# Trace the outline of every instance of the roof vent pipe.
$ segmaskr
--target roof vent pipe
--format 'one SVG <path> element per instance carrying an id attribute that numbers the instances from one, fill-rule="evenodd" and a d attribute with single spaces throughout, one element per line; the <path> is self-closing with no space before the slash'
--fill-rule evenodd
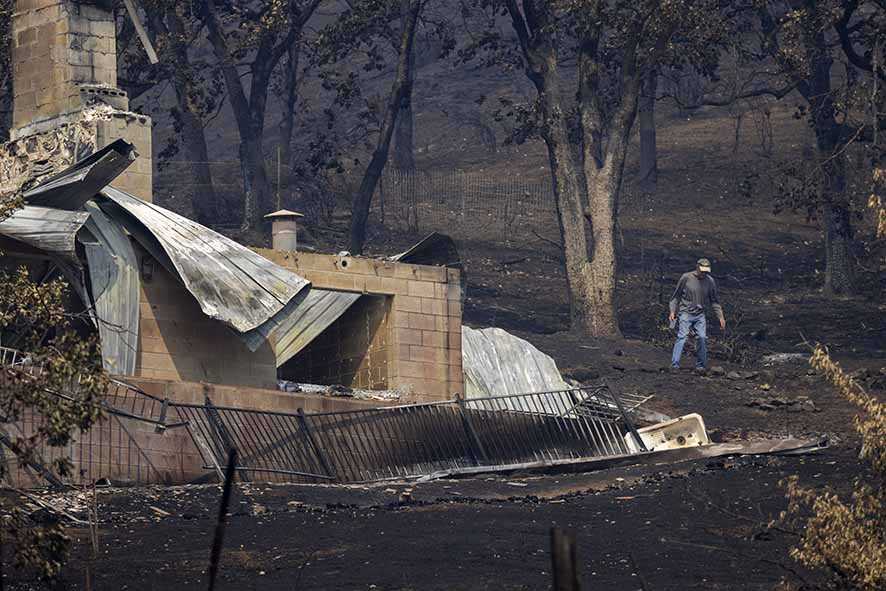
<path id="1" fill-rule="evenodd" d="M 304 218 L 303 214 L 283 209 L 263 216 L 271 221 L 272 227 L 272 247 L 274 250 L 295 252 L 297 249 L 297 222 L 298 218 Z"/>

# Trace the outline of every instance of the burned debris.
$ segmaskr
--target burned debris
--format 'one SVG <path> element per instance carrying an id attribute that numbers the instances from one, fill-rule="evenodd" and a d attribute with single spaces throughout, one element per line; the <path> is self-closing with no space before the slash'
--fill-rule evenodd
<path id="1" fill-rule="evenodd" d="M 412 588 L 442 576 L 438 588 L 652 588 L 694 568 L 694 584 L 772 588 L 771 570 L 799 572 L 771 559 L 829 529 L 841 511 L 881 546 L 883 535 L 866 530 L 883 494 L 860 477 L 852 484 L 854 509 L 835 503 L 859 474 L 878 476 L 884 370 L 863 351 L 882 351 L 879 299 L 832 299 L 807 287 L 820 281 L 820 252 L 796 262 L 812 235 L 824 231 L 824 286 L 834 289 L 835 194 L 806 208 L 810 219 L 785 226 L 776 239 L 760 213 L 734 198 L 750 181 L 737 179 L 743 111 L 720 133 L 715 109 L 681 104 L 671 94 L 702 89 L 666 79 L 677 71 L 654 62 L 673 42 L 660 24 L 692 22 L 679 43 L 708 29 L 700 12 L 685 15 L 668 5 L 634 29 L 636 45 L 612 45 L 624 32 L 605 25 L 598 48 L 586 32 L 601 23 L 577 24 L 578 3 L 462 3 L 460 27 L 516 25 L 517 34 L 472 36 L 470 47 L 459 47 L 449 3 L 142 3 L 126 0 L 20 0 L 0 8 L 0 24 L 9 23 L 10 141 L 0 147 L 0 273 L 29 286 L 2 292 L 3 306 L 13 308 L 18 295 L 58 287 L 53 318 L 70 322 L 72 347 L 84 349 L 79 365 L 57 363 L 52 350 L 62 329 L 44 321 L 35 339 L 0 309 L 0 386 L 16 404 L 0 405 L 0 525 L 30 533 L 45 526 L 63 526 L 83 543 L 73 567 L 92 590 L 95 565 L 119 588 L 120 563 L 136 585 L 294 588 L 311 569 L 315 587 Z M 476 88 L 446 88 L 451 71 L 413 76 L 443 55 L 458 55 L 459 66 L 490 50 L 540 91 L 527 104 L 485 94 L 507 87 L 502 76 L 491 76 Z M 675 107 L 660 123 L 669 135 L 680 124 L 661 176 L 679 176 L 680 186 L 656 196 L 654 185 L 623 180 L 636 172 L 630 157 L 634 109 L 642 120 L 640 169 L 654 156 L 654 108 Z M 832 516 L 790 531 L 778 529 L 786 513 L 826 497 Z M 844 372 L 805 336 L 839 335 L 852 369 Z M 371 49 L 362 73 L 336 80 L 352 42 Z M 720 136 L 735 134 L 723 179 L 708 178 Z M 355 92 L 371 73 L 373 93 L 332 100 L 313 111 L 311 93 Z M 394 53 L 401 67 L 387 105 L 374 94 Z M 765 108 L 756 124 L 772 157 L 772 122 L 791 115 Z M 795 473 L 844 488 L 818 496 L 791 480 Z M 664 289 L 687 258 L 697 261 L 669 302 Z M 817 158 L 821 166 L 848 165 L 854 150 L 838 148 Z M 195 140 L 175 155 L 176 145 L 153 146 L 152 117 L 164 128 L 162 143 Z M 286 108 L 277 133 L 261 134 L 273 109 Z M 627 23 L 647 9 L 602 7 Z M 450 94 L 482 109 L 473 114 L 449 108 Z M 854 422 L 860 438 L 833 425 L 850 425 L 857 406 L 869 415 Z M 433 114 L 411 94 L 434 92 Z M 223 159 L 220 177 L 210 165 L 237 152 L 241 169 Z M 353 182 L 378 134 L 362 184 Z M 766 92 L 753 79 L 745 87 L 767 105 Z M 703 138 L 685 163 L 684 138 Z M 486 147 L 479 151 L 465 128 L 481 131 Z M 696 367 L 680 367 L 685 339 Z M 236 121 L 239 151 L 222 128 Z M 705 65 L 705 74 L 724 80 L 718 62 Z M 606 55 L 605 76 L 585 76 Z M 386 172 L 387 151 L 396 147 L 397 168 Z M 377 582 L 351 573 L 393 572 Z M 440 152 L 454 171 L 433 171 Z M 827 331 L 797 331 L 828 318 Z M 220 132 L 218 146 L 207 146 L 206 129 Z M 398 47 L 396 24 L 413 29 Z M 299 138 L 298 125 L 327 129 Z M 312 13 L 334 24 L 308 27 Z M 552 92 L 578 80 L 581 92 Z M 663 343 L 678 338 L 668 364 Z M 48 427 L 65 421 L 70 438 Z M 499 154 L 498 124 L 509 138 Z M 698 153 L 708 154 L 698 182 Z M 809 144 L 810 137 L 790 137 L 791 145 Z M 855 21 L 846 36 L 867 30 Z"/>

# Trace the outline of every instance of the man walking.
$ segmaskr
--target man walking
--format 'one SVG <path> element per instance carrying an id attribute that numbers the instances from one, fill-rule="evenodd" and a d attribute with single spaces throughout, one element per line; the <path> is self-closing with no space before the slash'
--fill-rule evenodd
<path id="1" fill-rule="evenodd" d="M 698 341 L 696 369 L 704 371 L 707 367 L 706 324 L 705 307 L 709 305 L 714 311 L 719 321 L 721 329 L 725 330 L 726 324 L 715 280 L 710 276 L 711 266 L 708 259 L 702 258 L 697 261 L 696 269 L 681 276 L 669 305 L 670 312 L 669 316 L 672 326 L 677 322 L 677 338 L 673 348 L 671 366 L 678 369 L 683 349 L 690 330 L 696 334 Z"/>

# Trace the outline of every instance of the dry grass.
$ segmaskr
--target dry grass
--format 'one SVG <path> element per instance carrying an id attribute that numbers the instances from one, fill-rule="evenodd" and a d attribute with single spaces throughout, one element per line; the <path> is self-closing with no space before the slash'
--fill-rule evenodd
<path id="1" fill-rule="evenodd" d="M 803 486 L 795 476 L 786 482 L 789 505 L 787 511 L 782 514 L 783 519 L 801 526 L 802 530 L 800 542 L 791 552 L 792 557 L 809 566 L 826 568 L 834 575 L 840 586 L 871 591 L 886 588 L 886 455 L 886 405 L 867 392 L 832 359 L 821 345 L 815 347 L 809 364 L 826 377 L 843 397 L 858 407 L 861 414 L 855 418 L 855 427 L 861 437 L 862 443 L 860 457 L 871 465 L 872 473 L 855 480 L 850 498 L 844 498 L 830 490 L 821 491 Z"/>

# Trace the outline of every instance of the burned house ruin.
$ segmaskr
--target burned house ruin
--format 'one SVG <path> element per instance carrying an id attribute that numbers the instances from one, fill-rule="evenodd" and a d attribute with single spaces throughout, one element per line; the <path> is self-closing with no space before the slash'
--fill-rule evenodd
<path id="1" fill-rule="evenodd" d="M 21 196 L 25 205 L 0 223 L 0 264 L 9 269 L 24 265 L 42 280 L 61 275 L 71 284 L 76 306 L 88 314 L 88 330 L 99 334 L 104 367 L 115 378 L 103 404 L 108 419 L 83 434 L 66 449 L 43 449 L 43 459 L 66 453 L 83 478 L 138 482 L 189 482 L 220 474 L 228 449 L 238 448 L 240 478 L 351 482 L 530 462 L 553 463 L 619 457 L 648 450 L 630 418 L 641 402 L 617 396 L 607 386 L 577 387 L 564 383 L 552 361 L 520 339 L 495 332 L 462 334 L 462 274 L 450 240 L 434 234 L 405 253 L 386 259 L 300 252 L 286 239 L 296 224 L 292 211 L 273 214 L 277 249 L 249 248 L 152 202 L 151 121 L 129 109 L 126 93 L 116 88 L 115 25 L 108 1 L 19 0 L 14 17 L 14 126 L 9 143 L 0 150 L 0 191 Z M 301 391 L 279 391 L 279 381 L 399 392 L 402 405 L 392 406 Z M 5 371 L 42 371 L 4 339 L 0 362 Z M 32 414 L 0 431 L 0 442 L 32 432 L 42 419 Z M 25 484 L 44 472 L 36 464 L 19 469 L 9 457 L 10 479 Z M 462 339 L 471 346 L 470 398 L 465 399 Z M 511 359 L 521 376 L 510 380 L 501 361 Z M 697 446 L 707 437 L 690 425 Z"/>
<path id="2" fill-rule="evenodd" d="M 64 232 L 64 247 L 52 252 L 39 236 L 31 240 L 29 256 L 40 256 L 63 272 L 85 298 L 84 307 L 95 306 L 106 368 L 111 374 L 151 380 L 197 382 L 276 389 L 278 378 L 367 389 L 397 389 L 423 399 L 442 399 L 462 390 L 460 339 L 461 296 L 458 270 L 342 256 L 247 249 L 200 225 L 152 203 L 150 118 L 129 111 L 126 94 L 116 87 L 115 26 L 109 3 L 36 0 L 18 3 L 14 19 L 14 128 L 0 159 L 0 183 L 5 191 L 22 190 L 28 206 L 4 224 L 6 240 L 13 240 L 23 232 Z M 23 253 L 20 240 L 4 245 L 8 264 Z M 49 230 L 48 217 L 57 225 Z"/>

